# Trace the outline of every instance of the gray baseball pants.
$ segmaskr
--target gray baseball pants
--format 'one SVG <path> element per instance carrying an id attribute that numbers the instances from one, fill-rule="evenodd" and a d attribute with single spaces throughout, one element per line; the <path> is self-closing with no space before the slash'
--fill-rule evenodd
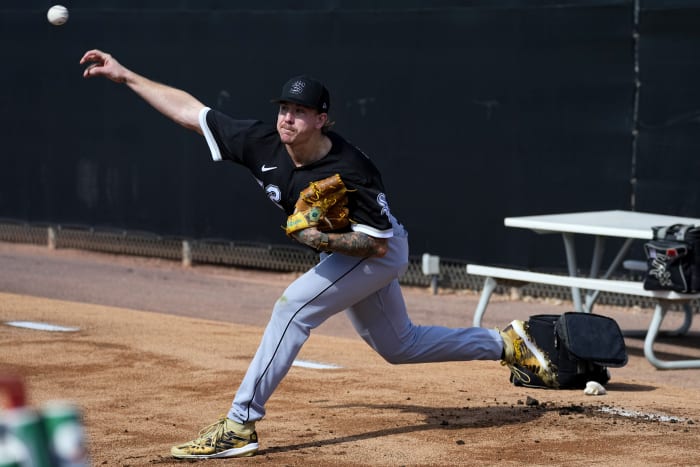
<path id="1" fill-rule="evenodd" d="M 265 416 L 265 404 L 289 370 L 311 331 L 333 315 L 344 310 L 358 333 L 368 344 L 388 362 L 394 364 L 501 359 L 503 343 L 498 331 L 476 327 L 458 328 L 414 325 L 409 318 L 398 280 L 408 267 L 408 241 L 405 234 L 389 238 L 389 252 L 382 258 L 357 258 L 334 253 L 323 255 L 319 264 L 294 281 L 277 300 L 257 351 L 235 396 L 227 417 L 241 423 L 260 420 Z"/>

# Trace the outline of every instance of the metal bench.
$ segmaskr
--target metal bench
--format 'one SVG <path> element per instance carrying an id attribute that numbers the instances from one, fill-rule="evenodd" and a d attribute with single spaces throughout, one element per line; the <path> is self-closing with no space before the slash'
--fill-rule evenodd
<path id="1" fill-rule="evenodd" d="M 528 283 L 541 283 L 581 289 L 600 291 L 652 298 L 656 303 L 653 316 L 648 329 L 645 333 L 644 352 L 645 356 L 652 365 L 660 369 L 671 369 L 700 368 L 700 359 L 691 359 L 671 361 L 663 360 L 656 357 L 653 347 L 660 330 L 662 322 L 671 303 L 683 303 L 700 298 L 700 293 L 688 294 L 679 293 L 672 291 L 660 291 L 644 290 L 642 282 L 580 277 L 543 273 L 514 269 L 469 264 L 466 268 L 468 274 L 486 277 L 483 288 L 473 319 L 473 325 L 480 328 L 482 318 L 490 299 L 496 287 L 500 284 L 518 287 Z M 673 334 L 677 335 L 684 334 L 688 331 L 692 322 L 693 315 L 690 307 L 685 307 L 685 322 Z"/>

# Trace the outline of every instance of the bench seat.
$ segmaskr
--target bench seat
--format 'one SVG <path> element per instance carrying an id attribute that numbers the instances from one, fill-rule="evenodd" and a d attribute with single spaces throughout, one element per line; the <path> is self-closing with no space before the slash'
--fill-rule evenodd
<path id="1" fill-rule="evenodd" d="M 482 318 L 490 299 L 496 287 L 500 284 L 519 287 L 528 283 L 539 283 L 582 289 L 652 298 L 656 304 L 653 316 L 645 336 L 644 351 L 646 358 L 658 369 L 700 368 L 700 359 L 672 361 L 659 360 L 653 351 L 653 347 L 669 305 L 673 303 L 686 303 L 691 300 L 700 299 L 700 293 L 686 294 L 670 291 L 645 290 L 642 282 L 569 276 L 498 267 L 469 264 L 466 268 L 468 274 L 485 277 L 482 293 L 473 318 L 473 325 L 480 327 Z M 686 306 L 686 320 L 677 333 L 681 334 L 687 332 L 692 322 L 692 310 Z"/>

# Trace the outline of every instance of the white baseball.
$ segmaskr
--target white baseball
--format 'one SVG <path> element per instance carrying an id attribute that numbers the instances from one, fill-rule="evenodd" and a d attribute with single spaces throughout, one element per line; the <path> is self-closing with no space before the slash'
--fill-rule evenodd
<path id="1" fill-rule="evenodd" d="M 47 18 L 50 23 L 56 26 L 59 26 L 64 24 L 68 21 L 69 15 L 68 9 L 62 5 L 54 5 L 48 10 L 47 14 Z"/>
<path id="2" fill-rule="evenodd" d="M 605 395 L 606 391 L 604 387 L 595 381 L 590 381 L 586 384 L 586 388 L 584 390 L 584 394 L 589 395 Z"/>

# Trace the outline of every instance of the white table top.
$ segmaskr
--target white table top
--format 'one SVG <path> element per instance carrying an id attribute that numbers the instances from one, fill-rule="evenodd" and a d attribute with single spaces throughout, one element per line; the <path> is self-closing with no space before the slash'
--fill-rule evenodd
<path id="1" fill-rule="evenodd" d="M 540 233 L 574 233 L 640 239 L 653 239 L 652 227 L 676 224 L 687 224 L 700 225 L 700 219 L 639 212 L 633 211 L 611 210 L 609 211 L 598 211 L 571 213 L 514 217 L 505 218 L 504 224 L 509 227 L 527 228 Z"/>

